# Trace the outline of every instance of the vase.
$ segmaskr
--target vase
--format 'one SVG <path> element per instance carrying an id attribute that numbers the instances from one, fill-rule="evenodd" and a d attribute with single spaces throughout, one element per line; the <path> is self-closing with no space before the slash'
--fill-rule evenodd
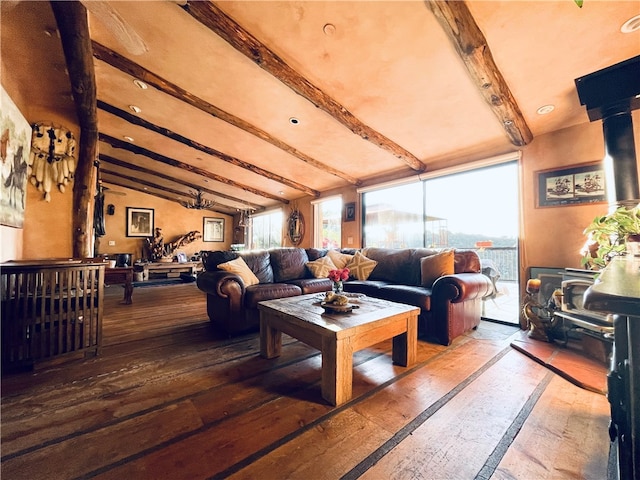
<path id="1" fill-rule="evenodd" d="M 337 282 L 333 282 L 333 292 L 337 294 L 339 294 L 343 292 L 343 282 L 341 281 L 335 281 Z"/>

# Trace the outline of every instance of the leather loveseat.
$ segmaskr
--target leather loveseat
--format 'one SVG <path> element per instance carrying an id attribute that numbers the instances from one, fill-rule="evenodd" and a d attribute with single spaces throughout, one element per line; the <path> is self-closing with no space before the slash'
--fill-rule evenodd
<path id="1" fill-rule="evenodd" d="M 423 279 L 425 262 L 444 252 L 432 249 L 409 249 L 366 248 L 361 250 L 341 250 L 340 254 L 351 256 L 357 253 L 376 264 L 366 279 L 350 279 L 344 283 L 344 290 L 420 307 L 419 324 L 419 336 L 448 346 L 456 336 L 479 326 L 483 298 L 493 293 L 493 285 L 488 277 L 482 274 L 478 255 L 473 250 L 455 250 L 450 252 L 454 265 L 453 273 L 444 275 L 425 285 Z M 257 305 L 260 301 L 306 294 L 326 292 L 331 289 L 332 283 L 327 277 L 315 278 L 307 264 L 327 256 L 327 250 L 294 248 L 277 248 L 272 250 L 243 252 L 213 251 L 203 252 L 204 271 L 199 274 L 197 280 L 198 288 L 207 293 L 207 309 L 209 317 L 215 327 L 231 335 L 259 329 L 259 312 Z M 249 281 L 243 280 L 240 274 L 222 270 L 219 265 L 244 263 L 254 277 Z"/>

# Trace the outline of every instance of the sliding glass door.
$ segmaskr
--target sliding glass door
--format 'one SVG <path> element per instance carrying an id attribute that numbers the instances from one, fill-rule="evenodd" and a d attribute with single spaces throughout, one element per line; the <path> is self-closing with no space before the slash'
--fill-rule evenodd
<path id="1" fill-rule="evenodd" d="M 483 317 L 516 324 L 519 316 L 518 261 L 518 166 L 516 161 L 504 164 L 425 180 L 425 212 L 427 220 L 425 229 L 427 239 L 432 239 L 427 246 L 432 245 L 436 247 L 447 246 L 466 249 L 476 249 L 481 259 L 483 272 L 495 282 L 497 294 L 485 300 Z"/>

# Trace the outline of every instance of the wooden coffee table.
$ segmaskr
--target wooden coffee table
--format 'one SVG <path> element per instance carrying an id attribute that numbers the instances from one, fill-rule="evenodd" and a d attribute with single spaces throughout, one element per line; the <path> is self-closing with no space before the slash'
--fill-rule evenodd
<path id="1" fill-rule="evenodd" d="M 268 358 L 280 356 L 282 344 L 281 336 L 283 332 L 322 352 L 322 373 L 321 388 L 323 398 L 334 405 L 341 405 L 352 398 L 352 371 L 353 353 L 376 344 L 389 338 L 393 338 L 392 358 L 394 363 L 404 366 L 411 366 L 416 362 L 417 340 L 417 318 L 420 311 L 417 307 L 366 297 L 359 299 L 358 308 L 349 313 L 326 313 L 319 303 L 322 295 L 313 294 L 260 302 L 258 306 L 260 313 L 260 342 L 261 356 Z"/>

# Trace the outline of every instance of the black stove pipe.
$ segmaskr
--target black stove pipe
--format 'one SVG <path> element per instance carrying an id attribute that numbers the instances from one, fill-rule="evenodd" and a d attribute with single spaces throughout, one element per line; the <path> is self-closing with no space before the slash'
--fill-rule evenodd
<path id="1" fill-rule="evenodd" d="M 613 185 L 615 193 L 616 206 L 635 207 L 640 201 L 640 190 L 638 178 L 636 154 L 632 118 L 630 111 L 625 111 L 603 117 L 603 130 L 606 155 L 613 164 L 613 180 L 608 179 L 609 188 Z"/>

